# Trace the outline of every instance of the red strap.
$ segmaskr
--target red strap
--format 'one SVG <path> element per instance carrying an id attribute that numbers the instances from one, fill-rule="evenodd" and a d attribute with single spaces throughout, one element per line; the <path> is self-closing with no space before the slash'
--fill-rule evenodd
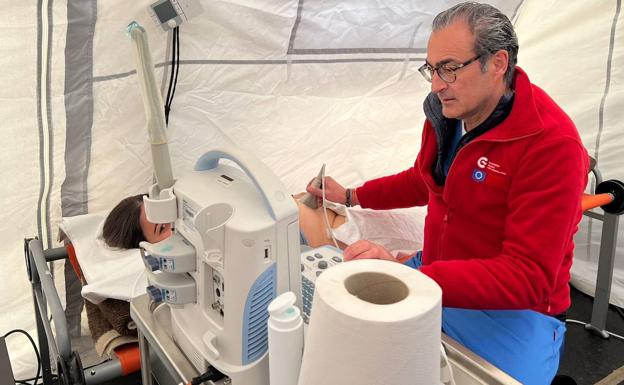
<path id="1" fill-rule="evenodd" d="M 72 244 L 68 243 L 66 246 L 67 251 L 69 258 L 69 260 L 79 279 L 82 281 L 84 280 L 84 277 L 77 260 L 75 250 Z"/>

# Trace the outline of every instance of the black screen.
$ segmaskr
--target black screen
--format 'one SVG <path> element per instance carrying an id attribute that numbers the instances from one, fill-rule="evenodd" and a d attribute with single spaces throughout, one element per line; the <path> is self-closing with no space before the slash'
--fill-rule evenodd
<path id="1" fill-rule="evenodd" d="M 176 17 L 178 15 L 172 4 L 168 1 L 160 4 L 153 7 L 155 13 L 159 19 L 161 23 L 165 23 L 169 20 Z"/>

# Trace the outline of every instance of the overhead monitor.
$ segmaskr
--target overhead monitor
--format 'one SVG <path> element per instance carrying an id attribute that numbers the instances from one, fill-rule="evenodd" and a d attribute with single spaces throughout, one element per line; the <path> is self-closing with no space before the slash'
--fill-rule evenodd
<path id="1" fill-rule="evenodd" d="M 158 0 L 150 5 L 149 9 L 153 20 L 166 31 L 174 28 L 193 17 L 203 12 L 203 9 L 199 0 Z"/>

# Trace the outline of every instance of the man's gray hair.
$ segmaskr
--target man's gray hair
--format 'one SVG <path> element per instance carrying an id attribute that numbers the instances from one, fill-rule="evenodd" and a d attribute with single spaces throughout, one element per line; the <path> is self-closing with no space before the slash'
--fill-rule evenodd
<path id="1" fill-rule="evenodd" d="M 508 86 L 512 85 L 519 47 L 517 37 L 509 18 L 496 8 L 488 4 L 483 4 L 475 2 L 464 2 L 456 5 L 449 9 L 438 14 L 433 21 L 432 26 L 433 31 L 439 30 L 448 26 L 458 19 L 464 20 L 468 25 L 475 38 L 474 49 L 476 54 L 480 56 L 480 61 L 484 72 L 487 59 L 493 54 L 500 50 L 504 50 L 508 52 L 509 58 L 508 67 L 504 78 Z"/>

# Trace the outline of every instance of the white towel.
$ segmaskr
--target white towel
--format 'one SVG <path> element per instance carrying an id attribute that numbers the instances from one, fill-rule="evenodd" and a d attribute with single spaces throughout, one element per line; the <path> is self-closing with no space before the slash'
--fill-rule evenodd
<path id="1" fill-rule="evenodd" d="M 413 207 L 415 208 L 388 210 L 376 210 L 356 208 L 350 208 L 346 210 L 347 222 L 334 230 L 335 238 L 348 245 L 358 240 L 368 240 L 382 245 L 395 256 L 400 252 L 411 254 L 422 249 L 423 242 L 424 220 L 426 213 L 426 207 Z"/>
<path id="2" fill-rule="evenodd" d="M 96 304 L 107 298 L 129 300 L 145 292 L 147 281 L 145 274 L 145 268 L 138 249 L 117 249 L 107 246 L 101 238 L 101 230 L 105 219 L 108 213 L 104 212 L 62 218 L 60 227 L 72 243 L 76 252 L 77 259 L 87 283 L 82 289 L 82 297 Z"/>

